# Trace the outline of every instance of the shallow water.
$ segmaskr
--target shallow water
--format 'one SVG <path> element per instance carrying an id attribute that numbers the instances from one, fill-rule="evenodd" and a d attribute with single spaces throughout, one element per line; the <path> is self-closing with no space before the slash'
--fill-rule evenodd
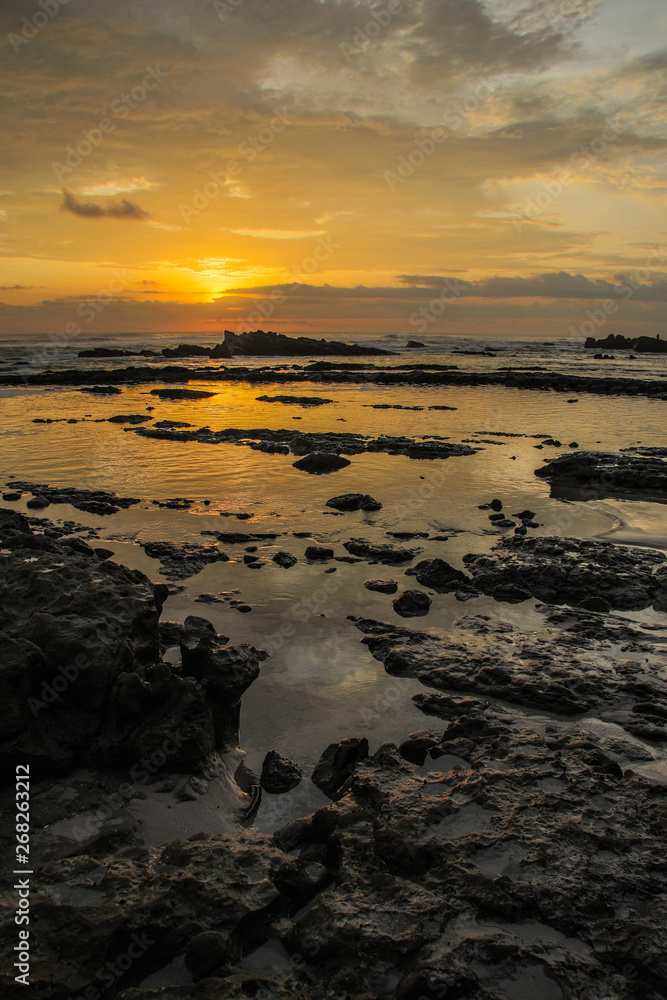
<path id="1" fill-rule="evenodd" d="M 365 590 L 364 579 L 393 577 L 402 591 L 412 584 L 400 566 L 304 562 L 303 553 L 308 544 L 325 543 L 344 556 L 343 542 L 355 536 L 417 549 L 421 558 L 440 556 L 457 567 L 465 553 L 488 551 L 501 535 L 478 505 L 499 496 L 508 514 L 528 507 L 536 512 L 537 533 L 609 538 L 614 541 L 667 548 L 667 508 L 663 504 L 613 500 L 584 503 L 555 500 L 533 471 L 576 441 L 581 447 L 614 450 L 637 444 L 664 445 L 662 400 L 581 395 L 576 406 L 563 394 L 495 388 L 433 388 L 222 383 L 204 382 L 202 387 L 217 394 L 211 399 L 176 402 L 150 395 L 153 385 L 126 388 L 115 397 L 94 396 L 71 389 L 2 390 L 0 482 L 13 477 L 54 485 L 106 490 L 143 499 L 141 504 L 108 517 L 98 517 L 58 504 L 43 512 L 49 519 L 70 519 L 97 528 L 118 561 L 162 580 L 158 562 L 146 556 L 139 543 L 151 540 L 202 541 L 201 531 L 280 532 L 275 541 L 252 543 L 266 565 L 252 572 L 243 562 L 245 544 L 223 545 L 231 561 L 209 565 L 168 600 L 162 618 L 182 621 L 188 614 L 203 615 L 234 642 L 251 642 L 272 653 L 243 700 L 241 742 L 249 768 L 259 771 L 265 752 L 276 748 L 309 769 L 327 744 L 352 735 L 367 735 L 373 751 L 382 741 L 402 738 L 410 731 L 439 725 L 416 708 L 410 698 L 424 688 L 415 680 L 389 677 L 368 651 L 347 615 L 361 615 L 421 629 L 450 626 L 459 615 L 484 613 L 530 630 L 543 622 L 532 601 L 519 605 L 500 604 L 484 596 L 461 605 L 453 595 L 434 595 L 429 617 L 406 621 L 394 614 L 391 597 Z M 311 476 L 292 468 L 293 456 L 264 454 L 239 445 L 152 440 L 98 419 L 121 413 L 145 413 L 156 419 L 185 420 L 195 427 L 286 428 L 301 431 L 346 431 L 371 435 L 441 436 L 479 448 L 477 454 L 427 462 L 383 454 L 352 455 L 350 466 L 329 476 Z M 384 504 L 380 512 L 338 514 L 324 506 L 329 497 L 348 492 L 370 493 Z M 315 409 L 256 401 L 261 394 L 321 395 L 334 401 Z M 252 606 L 251 614 L 240 614 L 227 603 L 205 604 L 194 601 L 201 593 L 227 594 Z M 162 510 L 151 501 L 184 496 L 198 501 L 189 511 Z M 266 829 L 281 809 L 267 796 L 256 821 Z M 395 540 L 388 531 L 425 531 L 448 539 Z M 270 560 L 281 549 L 298 556 L 297 566 L 285 571 Z M 497 433 L 554 436 L 564 446 L 538 448 L 539 437 L 503 437 Z M 450 357 L 462 366 L 501 364 L 499 359 Z M 385 403 L 425 407 L 420 411 L 372 408 Z M 628 616 L 647 623 L 661 619 L 652 611 Z M 248 521 L 220 515 L 219 511 L 253 514 Z M 33 418 L 79 421 L 35 425 Z M 573 357 L 561 355 L 561 369 L 574 364 Z M 428 406 L 445 404 L 454 411 L 430 411 Z M 663 359 L 643 359 L 640 364 L 662 365 Z M 27 494 L 14 507 L 26 512 Z M 311 532 L 311 538 L 294 538 L 293 532 Z"/>

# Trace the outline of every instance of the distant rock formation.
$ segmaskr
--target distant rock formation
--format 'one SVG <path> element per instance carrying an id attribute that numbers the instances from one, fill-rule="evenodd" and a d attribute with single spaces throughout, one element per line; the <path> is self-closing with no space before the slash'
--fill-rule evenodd
<path id="1" fill-rule="evenodd" d="M 164 347 L 160 353 L 165 358 L 209 357 L 215 359 L 225 359 L 237 356 L 370 356 L 388 355 L 392 352 L 377 348 L 326 340 L 301 337 L 295 338 L 269 331 L 265 332 L 260 330 L 237 334 L 227 330 L 221 343 L 209 347 L 195 344 L 181 344 L 174 347 Z M 144 350 L 135 352 L 100 347 L 79 352 L 79 358 L 105 358 L 135 356 L 159 356 L 158 352 Z"/>
<path id="2" fill-rule="evenodd" d="M 587 337 L 584 345 L 586 349 L 632 350 L 638 353 L 653 353 L 658 354 L 667 353 L 667 342 L 660 339 L 659 335 L 655 338 L 644 336 L 636 338 L 627 338 L 619 334 L 610 334 L 607 338 L 598 340 L 592 337 Z"/>

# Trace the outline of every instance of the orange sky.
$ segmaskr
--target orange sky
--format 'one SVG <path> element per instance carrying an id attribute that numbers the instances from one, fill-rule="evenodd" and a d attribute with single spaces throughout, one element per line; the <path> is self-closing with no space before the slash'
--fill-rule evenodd
<path id="1" fill-rule="evenodd" d="M 158 0 L 72 3 L 5 0 L 0 15 L 5 123 L 0 161 L 0 334 L 172 331 L 218 333 L 258 327 L 291 331 L 434 333 L 565 337 L 594 331 L 655 334 L 664 330 L 667 296 L 666 131 L 667 9 L 659 0 L 449 0 L 362 2 L 347 0 Z"/>

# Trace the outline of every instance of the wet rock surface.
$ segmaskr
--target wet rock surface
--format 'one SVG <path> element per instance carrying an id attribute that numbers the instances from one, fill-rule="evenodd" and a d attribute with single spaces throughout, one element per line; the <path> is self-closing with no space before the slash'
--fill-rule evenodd
<path id="1" fill-rule="evenodd" d="M 398 591 L 398 586 L 397 582 L 391 579 L 386 578 L 382 579 L 368 580 L 364 582 L 364 587 L 371 591 L 388 594 L 394 594 Z"/>
<path id="2" fill-rule="evenodd" d="M 272 750 L 266 756 L 263 763 L 260 781 L 262 788 L 269 793 L 276 794 L 287 792 L 298 785 L 302 778 L 301 768 L 278 751 Z"/>
<path id="3" fill-rule="evenodd" d="M 616 609 L 642 609 L 651 606 L 658 610 L 667 609 L 667 557 L 664 553 L 647 548 L 620 546 L 607 542 L 555 536 L 525 537 L 515 536 L 503 538 L 488 554 L 468 554 L 462 559 L 470 573 L 472 587 L 501 601 L 519 602 L 533 597 L 545 602 L 565 603 L 602 611 Z"/>
<path id="4" fill-rule="evenodd" d="M 264 395 L 256 397 L 257 401 L 275 402 L 287 405 L 296 405 L 304 407 L 314 407 L 332 403 L 333 400 L 326 398 L 314 396 L 299 396 L 279 395 L 273 396 Z"/>
<path id="5" fill-rule="evenodd" d="M 175 543 L 164 541 L 142 543 L 144 550 L 148 556 L 159 560 L 161 573 L 169 580 L 183 580 L 195 575 L 210 563 L 229 561 L 229 556 L 216 545 L 199 545 L 195 543 Z"/>
<path id="6" fill-rule="evenodd" d="M 376 544 L 360 538 L 354 538 L 344 543 L 344 548 L 353 556 L 373 562 L 377 562 L 385 564 L 400 564 L 412 561 L 418 550 L 413 550 L 387 544 Z"/>
<path id="7" fill-rule="evenodd" d="M 92 514 L 109 515 L 116 513 L 121 509 L 127 509 L 141 502 L 139 498 L 121 497 L 112 492 L 101 490 L 89 490 L 77 488 L 62 488 L 13 479 L 11 483 L 12 487 L 26 493 L 31 493 L 34 497 L 47 502 L 40 502 L 39 506 L 46 506 L 50 504 L 68 504 L 78 509 Z"/>
<path id="8" fill-rule="evenodd" d="M 350 465 L 350 461 L 337 454 L 326 452 L 312 452 L 293 463 L 294 468 L 313 474 L 327 474 L 341 469 Z"/>
<path id="9" fill-rule="evenodd" d="M 561 456 L 535 471 L 536 476 L 550 482 L 552 495 L 584 500 L 630 495 L 639 498 L 667 500 L 667 461 L 653 453 L 645 454 L 646 450 L 638 449 L 636 454 L 632 451 L 624 453 L 612 453 L 581 451 Z"/>
<path id="10" fill-rule="evenodd" d="M 361 510 L 367 512 L 376 511 L 382 509 L 382 504 L 371 496 L 358 493 L 351 493 L 333 497 L 326 502 L 326 506 L 341 511 L 352 511 Z"/>
<path id="11" fill-rule="evenodd" d="M 197 390 L 185 388 L 163 388 L 159 389 L 151 390 L 151 394 L 159 397 L 163 399 L 174 400 L 193 400 L 210 398 L 216 395 L 216 393 L 202 390 Z"/>
<path id="12" fill-rule="evenodd" d="M 421 632 L 369 619 L 350 617 L 365 637 L 363 641 L 391 676 L 418 678 L 424 685 L 445 692 L 466 692 L 549 712 L 566 717 L 591 713 L 600 719 L 617 724 L 635 736 L 657 742 L 667 741 L 667 674 L 661 661 L 667 629 L 656 642 L 650 631 L 630 628 L 620 619 L 608 622 L 604 614 L 583 619 L 558 609 L 548 609 L 545 626 L 528 633 L 503 622 L 481 615 L 458 618 L 452 629 Z M 451 717 L 451 700 L 446 693 L 444 698 L 416 695 L 417 704 L 431 713 Z M 623 654 L 617 652 L 616 642 L 623 642 Z"/>
<path id="13" fill-rule="evenodd" d="M 430 763 L 427 770 L 407 760 L 393 743 L 384 744 L 370 758 L 357 738 L 328 748 L 333 754 L 346 743 L 350 757 L 344 782 L 331 790 L 336 800 L 270 836 L 249 831 L 177 841 L 157 850 L 136 846 L 116 857 L 103 852 L 46 862 L 35 875 L 33 902 L 41 910 L 39 944 L 33 959 L 32 993 L 39 1000 L 101 986 L 95 974 L 136 944 L 127 967 L 112 983 L 120 1000 L 244 997 L 292 1000 L 452 997 L 480 1000 L 515 998 L 663 1000 L 665 994 L 667 941 L 662 833 L 667 806 L 664 788 L 625 767 L 624 747 L 611 750 L 606 739 L 578 722 L 561 731 L 516 724 L 501 711 L 474 709 L 441 728 L 410 736 L 401 747 L 419 742 Z M 166 967 L 179 955 L 190 978 L 158 992 L 140 984 L 151 974 Z M 15 936 L 1 938 L 7 958 Z"/>
<path id="14" fill-rule="evenodd" d="M 425 592 L 416 590 L 406 590 L 399 595 L 392 603 L 395 612 L 402 617 L 406 618 L 411 617 L 422 617 L 428 614 L 432 603 L 431 599 Z"/>
<path id="15" fill-rule="evenodd" d="M 229 443 L 241 445 L 269 453 L 302 455 L 304 459 L 294 465 L 307 471 L 321 472 L 343 467 L 340 463 L 349 464 L 341 455 L 354 455 L 368 452 L 407 456 L 414 459 L 443 459 L 455 456 L 466 456 L 475 454 L 479 449 L 466 444 L 457 444 L 438 438 L 413 438 L 382 435 L 376 438 L 353 433 L 306 433 L 284 429 L 242 429 L 230 428 L 214 431 L 207 427 L 194 430 L 159 429 L 154 427 L 138 427 L 134 432 L 140 436 L 169 440 L 212 444 Z"/>
<path id="16" fill-rule="evenodd" d="M 16 512 L 1 510 L 0 515 L 0 591 L 3 661 L 0 673 L 4 720 L 0 756 L 6 766 L 28 762 L 36 773 L 66 773 L 77 763 L 116 767 L 131 764 L 162 746 L 167 731 L 178 740 L 172 756 L 172 770 L 198 767 L 236 732 L 240 696 L 259 670 L 260 653 L 251 647 L 229 647 L 208 622 L 192 652 L 187 621 L 180 638 L 183 670 L 161 661 L 158 621 L 167 593 L 165 585 L 153 585 L 145 576 L 99 556 L 79 538 L 56 539 L 33 531 L 26 518 Z"/>

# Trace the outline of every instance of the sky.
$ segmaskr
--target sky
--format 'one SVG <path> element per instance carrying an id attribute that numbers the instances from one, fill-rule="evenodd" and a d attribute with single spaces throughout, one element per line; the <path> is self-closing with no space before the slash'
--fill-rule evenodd
<path id="1" fill-rule="evenodd" d="M 0 7 L 3 127 L 0 149 L 0 335 L 100 336 L 111 333 L 193 332 L 220 338 L 224 330 L 271 329 L 303 335 L 441 335 L 553 339 L 667 333 L 667 5 L 658 0 L 271 0 L 5 0 Z"/>

